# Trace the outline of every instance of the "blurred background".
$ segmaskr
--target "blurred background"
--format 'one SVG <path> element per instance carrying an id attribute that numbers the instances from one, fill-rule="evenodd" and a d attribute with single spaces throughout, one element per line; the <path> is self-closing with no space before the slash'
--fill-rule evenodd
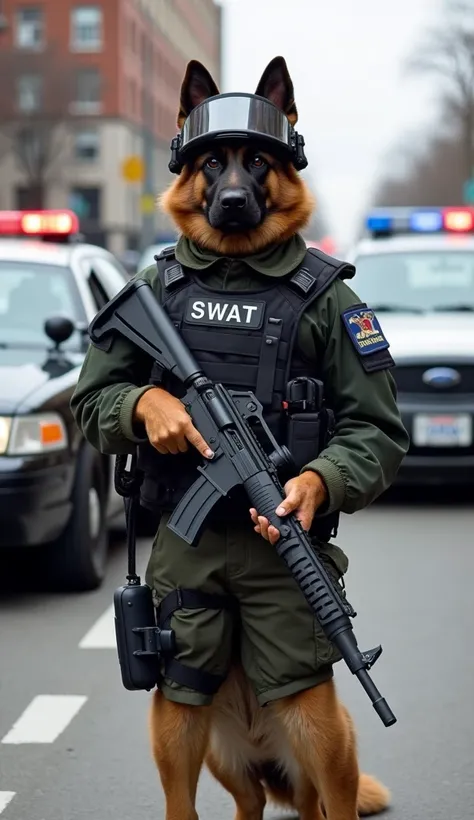
<path id="1" fill-rule="evenodd" d="M 474 68 L 474 4 L 469 0 L 402 0 L 392 5 L 372 0 L 335 0 L 331 4 L 306 0 L 293 0 L 291 6 L 279 0 L 108 0 L 93 4 L 66 0 L 0 0 L 0 209 L 51 207 L 71 207 L 79 216 L 87 240 L 104 246 L 125 261 L 153 242 L 173 240 L 174 230 L 155 206 L 156 197 L 172 179 L 168 171 L 169 143 L 176 131 L 177 100 L 187 60 L 197 58 L 208 67 L 222 90 L 254 90 L 266 63 L 279 52 L 286 57 L 294 82 L 300 118 L 298 127 L 306 139 L 309 166 L 305 176 L 318 197 L 318 211 L 307 231 L 307 239 L 341 251 L 357 237 L 365 210 L 371 205 L 448 205 L 474 200 L 473 166 Z"/>

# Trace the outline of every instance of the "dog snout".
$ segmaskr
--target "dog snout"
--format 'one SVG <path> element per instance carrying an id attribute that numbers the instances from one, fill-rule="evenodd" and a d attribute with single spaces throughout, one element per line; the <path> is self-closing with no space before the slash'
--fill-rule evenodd
<path id="1" fill-rule="evenodd" d="M 232 212 L 238 211 L 246 207 L 248 200 L 246 192 L 242 189 L 233 189 L 224 191 L 221 196 L 220 203 L 222 208 Z"/>

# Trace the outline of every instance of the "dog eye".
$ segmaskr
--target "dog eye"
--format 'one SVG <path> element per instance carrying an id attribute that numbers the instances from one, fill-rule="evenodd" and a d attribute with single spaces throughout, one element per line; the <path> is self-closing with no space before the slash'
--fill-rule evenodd
<path id="1" fill-rule="evenodd" d="M 252 161 L 252 165 L 257 168 L 262 168 L 265 164 L 265 160 L 264 162 L 263 158 L 258 155 L 257 155 L 253 157 Z"/>
<path id="2" fill-rule="evenodd" d="M 214 170 L 218 168 L 220 164 L 218 160 L 214 157 L 211 157 L 206 160 L 206 166 Z"/>

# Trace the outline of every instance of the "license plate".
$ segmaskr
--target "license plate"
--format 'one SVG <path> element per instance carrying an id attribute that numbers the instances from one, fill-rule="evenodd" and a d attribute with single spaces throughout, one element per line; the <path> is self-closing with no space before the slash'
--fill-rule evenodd
<path id="1" fill-rule="evenodd" d="M 427 415 L 419 414 L 414 417 L 412 436 L 414 446 L 435 447 L 466 447 L 472 445 L 472 418 L 469 414 L 449 415 Z"/>

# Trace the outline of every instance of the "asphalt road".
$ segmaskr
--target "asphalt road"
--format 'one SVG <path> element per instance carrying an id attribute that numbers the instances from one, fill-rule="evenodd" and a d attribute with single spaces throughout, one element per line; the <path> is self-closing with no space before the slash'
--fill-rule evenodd
<path id="1" fill-rule="evenodd" d="M 474 507 L 460 502 L 456 493 L 443 503 L 439 497 L 423 502 L 411 493 L 404 499 L 392 499 L 343 521 L 338 541 L 350 554 L 351 564 L 347 581 L 350 598 L 359 613 L 354 623 L 360 646 L 365 650 L 381 642 L 385 649 L 372 674 L 397 715 L 399 723 L 386 730 L 379 720 L 360 686 L 340 663 L 337 672 L 340 693 L 356 718 L 362 767 L 382 779 L 394 793 L 390 820 L 463 820 L 474 817 L 474 658 L 473 643 L 474 607 Z M 162 794 L 148 747 L 147 726 L 148 693 L 129 693 L 122 688 L 115 651 L 110 606 L 114 588 L 122 582 L 125 566 L 124 546 L 113 548 L 107 582 L 99 592 L 68 597 L 39 591 L 34 569 L 27 573 L 29 590 L 7 592 L 7 576 L 4 571 L 0 601 L 0 820 L 130 820 L 146 820 L 164 817 Z M 232 801 L 204 772 L 199 787 L 198 807 L 202 820 L 222 820 L 233 817 Z M 146 559 L 149 543 L 139 545 L 142 564 Z M 268 810 L 269 819 L 281 816 Z M 24 576 L 28 566 L 19 564 Z"/>

